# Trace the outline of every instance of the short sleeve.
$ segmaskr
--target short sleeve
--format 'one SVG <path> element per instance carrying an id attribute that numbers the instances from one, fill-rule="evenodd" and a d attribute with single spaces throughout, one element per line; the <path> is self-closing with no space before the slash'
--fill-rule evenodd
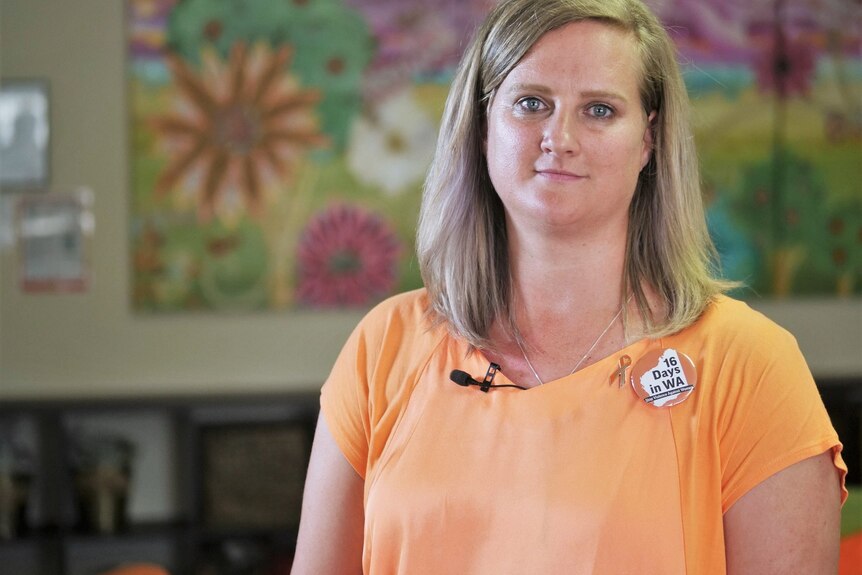
<path id="1" fill-rule="evenodd" d="M 334 439 L 347 460 L 359 475 L 365 479 L 370 431 L 368 404 L 369 386 L 367 364 L 367 343 L 364 323 L 360 323 L 344 345 L 328 377 L 321 390 L 321 412 Z"/>
<path id="2" fill-rule="evenodd" d="M 839 471 L 842 490 L 842 503 L 846 497 L 844 479 L 847 469 L 840 454 L 842 448 L 809 369 L 795 340 L 789 333 L 774 325 L 753 336 L 758 339 L 741 356 L 734 377 L 742 378 L 733 397 L 727 398 L 719 441 L 722 454 L 722 511 L 726 512 L 747 491 L 775 473 L 807 458 L 831 450 L 834 464 Z"/>
<path id="3" fill-rule="evenodd" d="M 435 346 L 442 340 L 443 329 L 432 329 L 426 320 L 427 299 L 424 290 L 415 290 L 394 296 L 379 304 L 362 319 L 343 347 L 321 391 L 321 412 L 334 439 L 348 461 L 362 478 L 366 478 L 380 457 L 390 435 L 410 397 L 418 372 Z"/>

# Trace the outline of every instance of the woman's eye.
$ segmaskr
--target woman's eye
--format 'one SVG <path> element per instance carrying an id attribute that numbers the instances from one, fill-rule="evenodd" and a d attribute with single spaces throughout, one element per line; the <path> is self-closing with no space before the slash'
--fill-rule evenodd
<path id="1" fill-rule="evenodd" d="M 610 118 L 613 114 L 613 110 L 608 106 L 604 104 L 595 104 L 589 107 L 591 116 L 598 118 Z"/>
<path id="2" fill-rule="evenodd" d="M 539 99 L 534 97 L 527 97 L 522 99 L 518 102 L 518 106 L 525 111 L 534 112 L 542 110 L 545 104 Z"/>

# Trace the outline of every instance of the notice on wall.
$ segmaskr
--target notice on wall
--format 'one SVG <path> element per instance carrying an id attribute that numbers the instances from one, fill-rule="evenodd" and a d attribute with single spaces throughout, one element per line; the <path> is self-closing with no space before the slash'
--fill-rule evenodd
<path id="1" fill-rule="evenodd" d="M 37 293 L 80 292 L 87 290 L 89 280 L 89 263 L 87 255 L 87 238 L 92 232 L 94 222 L 91 207 L 93 194 L 88 190 L 84 189 L 69 193 L 34 194 L 20 200 L 17 207 L 18 225 L 19 272 L 21 289 L 26 292 Z"/>

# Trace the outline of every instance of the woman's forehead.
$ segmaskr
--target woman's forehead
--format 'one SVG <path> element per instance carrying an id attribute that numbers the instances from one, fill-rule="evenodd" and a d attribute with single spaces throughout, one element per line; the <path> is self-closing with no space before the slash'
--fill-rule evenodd
<path id="1" fill-rule="evenodd" d="M 586 20 L 570 23 L 550 31 L 541 36 L 508 73 L 504 79 L 503 84 L 544 81 L 553 84 L 558 84 L 567 80 L 610 82 L 629 86 L 639 91 L 642 68 L 637 42 L 633 34 L 616 26 L 594 20 Z"/>

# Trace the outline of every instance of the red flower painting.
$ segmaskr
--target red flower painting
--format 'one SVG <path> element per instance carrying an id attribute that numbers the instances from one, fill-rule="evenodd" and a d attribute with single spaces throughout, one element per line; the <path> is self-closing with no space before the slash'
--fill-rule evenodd
<path id="1" fill-rule="evenodd" d="M 394 232 L 382 218 L 375 214 L 353 205 L 338 204 L 312 219 L 301 235 L 297 256 L 297 280 L 296 299 L 300 304 L 313 307 L 354 307 L 368 305 L 391 293 L 396 285 L 398 274 L 398 262 L 403 249 L 400 241 Z"/>

